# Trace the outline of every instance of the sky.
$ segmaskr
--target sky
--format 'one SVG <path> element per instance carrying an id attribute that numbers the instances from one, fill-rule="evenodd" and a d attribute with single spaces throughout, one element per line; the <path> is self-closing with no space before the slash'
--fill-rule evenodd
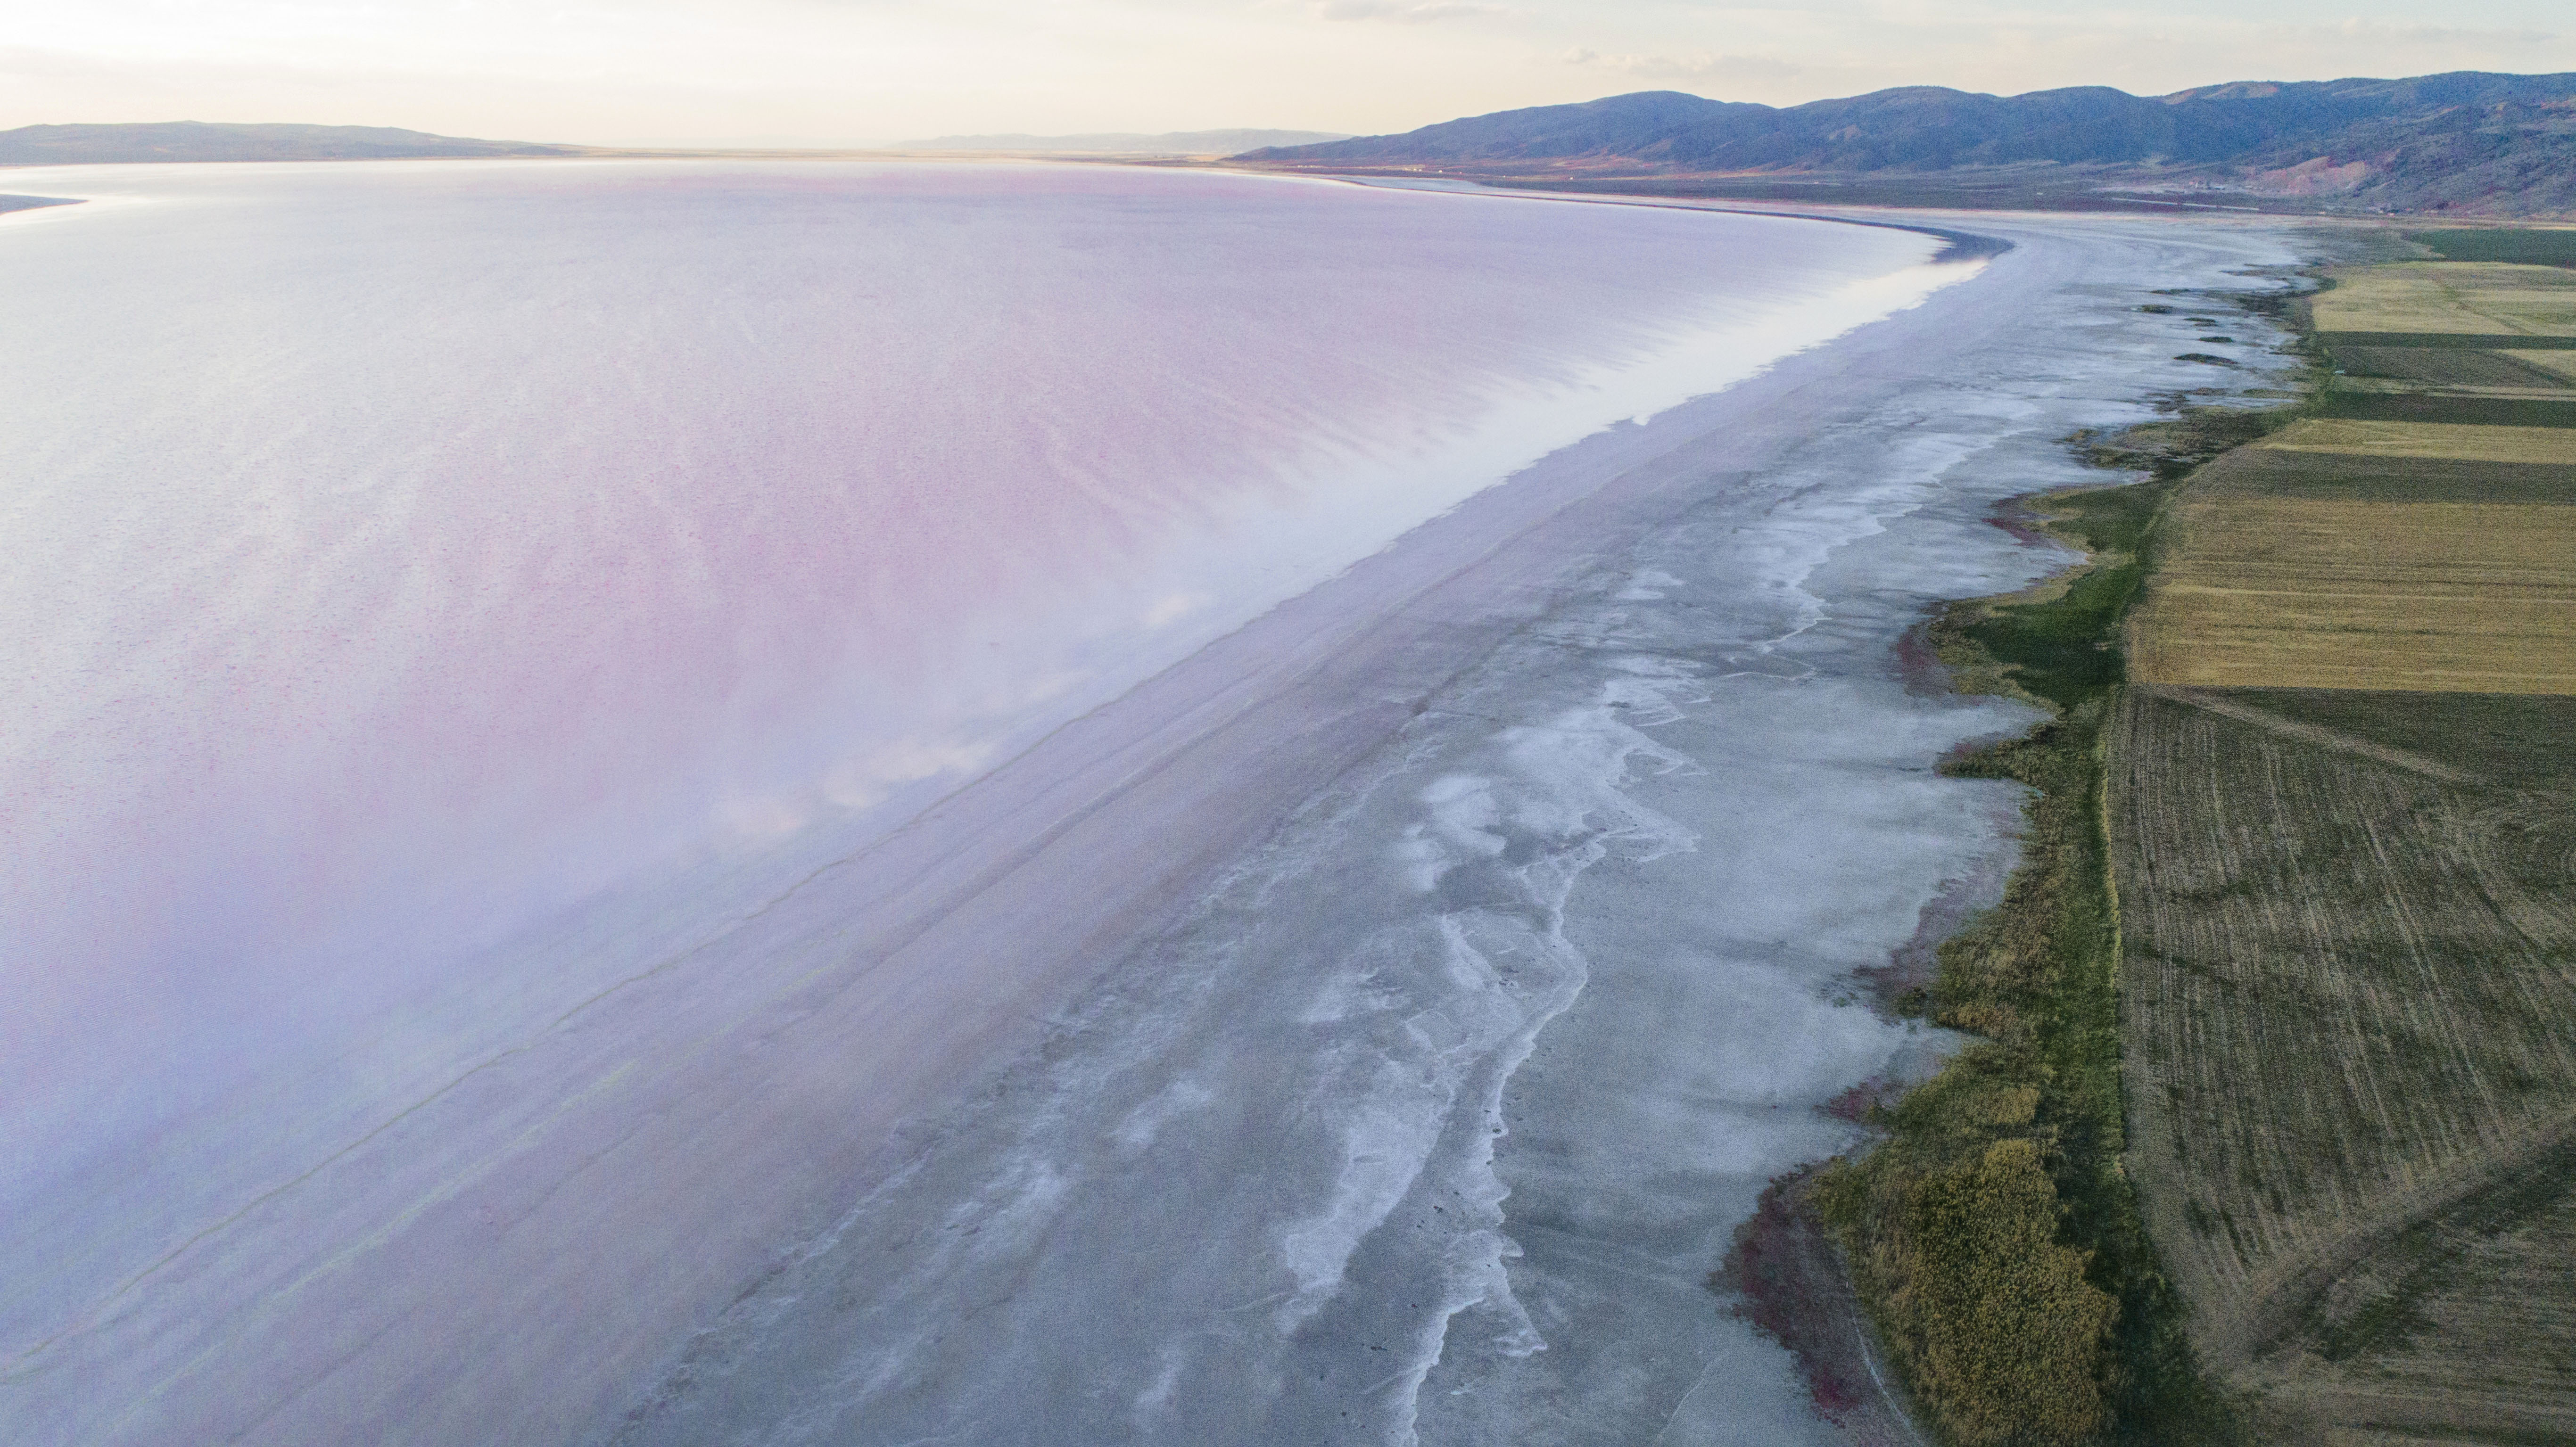
<path id="1" fill-rule="evenodd" d="M 2230 80 L 2412 75 L 2447 70 L 2576 71 L 2576 13 L 2559 0 L 2142 0 L 2108 5 L 2028 0 L 1790 0 L 1764 5 L 1635 0 L 233 0 L 0 0 L 0 125 L 192 119 L 386 125 L 464 135 L 600 144 L 855 145 L 964 132 L 1160 131 L 1248 126 L 1382 133 L 1472 114 L 1657 88 L 1782 105 L 1912 83 L 2003 93 L 2094 83 L 2148 95 Z"/>

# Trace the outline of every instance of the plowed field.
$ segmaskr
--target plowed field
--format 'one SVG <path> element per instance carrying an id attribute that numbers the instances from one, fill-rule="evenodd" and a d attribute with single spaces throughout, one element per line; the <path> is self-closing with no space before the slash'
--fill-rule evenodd
<path id="1" fill-rule="evenodd" d="M 2112 728 L 2109 808 L 2126 943 L 2123 1011 L 2132 1172 L 2165 1263 L 2194 1306 L 2194 1335 L 2213 1367 L 2266 1392 L 2264 1412 L 2282 1441 L 2568 1440 L 2576 1426 L 2576 1264 L 2568 1253 L 2576 1170 L 2576 795 L 2551 767 L 2576 729 L 2576 700 L 2342 694 L 2217 697 L 2132 687 Z M 2410 719 L 2363 734 L 2336 725 Z M 2443 751 L 2444 739 L 2472 735 L 2477 747 Z"/>
<path id="2" fill-rule="evenodd" d="M 2338 274 L 2313 313 L 2339 371 L 2301 420 L 2195 472 L 2164 512 L 2142 601 L 2128 618 L 2128 687 L 2107 732 L 2107 822 L 2120 903 L 2126 1164 L 2206 1365 L 2253 1399 L 2256 1441 L 2307 1444 L 2576 1443 L 2576 417 L 2559 382 L 2576 378 L 2576 269 L 2411 263 Z M 2564 237 L 2442 232 L 2476 254 L 2554 257 Z"/>

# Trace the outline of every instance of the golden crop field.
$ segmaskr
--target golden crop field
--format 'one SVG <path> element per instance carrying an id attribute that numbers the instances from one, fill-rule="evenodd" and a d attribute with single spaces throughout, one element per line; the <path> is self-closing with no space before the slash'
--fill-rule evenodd
<path id="1" fill-rule="evenodd" d="M 2163 529 L 2155 574 L 2129 626 L 2131 676 L 2142 682 L 2177 686 L 2396 689 L 2506 693 L 2576 693 L 2576 505 L 2576 489 L 2535 486 L 2576 465 L 2576 429 L 2326 419 L 2303 420 L 2210 465 L 2176 503 Z M 2525 486 L 2520 500 L 2500 485 L 2474 486 L 2478 465 Z M 2388 482 L 2412 466 L 2425 476 L 2420 495 L 2408 497 Z M 2449 498 L 2431 483 L 2451 478 Z"/>
<path id="2" fill-rule="evenodd" d="M 2124 936 L 2123 1073 L 2131 1132 L 2128 1168 L 2166 1268 L 2192 1306 L 2195 1345 L 2224 1379 L 2260 1393 L 2261 1441 L 2350 1443 L 2576 1440 L 2576 1029 L 2576 782 L 2563 740 L 2576 735 L 2576 700 L 2411 694 L 2239 692 L 2217 696 L 2131 687 L 2111 728 L 2108 809 Z"/>
<path id="3" fill-rule="evenodd" d="M 2139 682 L 2194 687 L 2270 687 L 2576 694 L 2576 507 L 2548 504 L 2347 501 L 2310 497 L 2223 496 L 2196 498 L 2186 493 L 2168 520 L 2157 571 L 2131 624 L 2130 675 Z"/>
<path id="4" fill-rule="evenodd" d="M 2576 274 L 2559 267 L 2494 263 L 2437 262 L 2383 266 L 2333 273 L 2334 287 L 2317 295 L 2312 304 L 2313 324 L 2321 331 L 2477 335 L 2576 336 Z"/>
<path id="5" fill-rule="evenodd" d="M 2300 421 L 2253 445 L 2264 450 L 2515 464 L 2576 465 L 2576 428 L 2497 426 L 2320 418 Z"/>
<path id="6" fill-rule="evenodd" d="M 2576 351 L 2564 350 L 2535 351 L 2531 350 L 2508 350 L 2500 353 L 2518 364 L 2548 373 L 2576 384 Z"/>

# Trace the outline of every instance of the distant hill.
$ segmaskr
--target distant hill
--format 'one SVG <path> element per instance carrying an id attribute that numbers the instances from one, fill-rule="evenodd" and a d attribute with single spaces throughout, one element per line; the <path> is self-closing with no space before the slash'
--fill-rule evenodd
<path id="1" fill-rule="evenodd" d="M 1026 134 L 955 135 L 896 143 L 891 149 L 911 151 L 995 151 L 1073 154 L 1227 155 L 1258 148 L 1293 147 L 1344 140 L 1347 133 L 1287 130 L 1222 129 L 1203 131 L 1160 133 L 1109 133 L 1049 136 Z"/>
<path id="2" fill-rule="evenodd" d="M 0 132 L 0 165 L 30 165 L 226 161 L 289 161 L 447 157 L 506 157 L 586 154 L 586 148 L 452 137 L 394 128 L 287 124 L 182 123 L 35 125 Z"/>
<path id="3" fill-rule="evenodd" d="M 2552 214 L 2576 212 L 2576 74 L 2520 75 L 2463 72 L 2406 79 L 2235 83 L 2146 98 L 2099 86 L 2000 97 L 1932 87 L 1909 87 L 1785 108 L 1710 100 L 1678 92 L 1643 92 L 1581 104 L 1508 111 L 1433 125 L 1409 133 L 1252 151 L 1237 160 L 1296 169 L 1441 170 L 1500 178 L 1611 176 L 1927 176 L 1978 168 L 2084 168 L 2096 187 L 2219 188 L 2352 209 Z"/>

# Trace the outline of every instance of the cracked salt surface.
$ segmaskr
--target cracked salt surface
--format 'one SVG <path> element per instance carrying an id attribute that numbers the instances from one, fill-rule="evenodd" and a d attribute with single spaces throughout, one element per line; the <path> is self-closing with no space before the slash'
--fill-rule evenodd
<path id="1" fill-rule="evenodd" d="M 1229 869 L 1202 909 L 1142 941 L 1033 1053 L 924 1141 L 904 1169 L 709 1330 L 616 1435 L 626 1442 L 1831 1443 L 1785 1353 L 1730 1316 L 1706 1282 L 1768 1177 L 1856 1139 L 1815 1108 L 1857 1080 L 1926 1070 L 1945 1044 L 1851 1002 L 1850 977 L 1908 941 L 1924 908 L 2009 855 L 2014 787 L 1933 776 L 1941 751 L 2033 720 L 2018 704 L 1909 694 L 1891 650 L 1929 601 L 2014 587 L 2064 561 L 1982 521 L 1999 498 L 2089 480 L 2056 439 L 2149 415 L 2143 397 L 2201 383 L 2135 303 L 2155 287 L 2263 288 L 2236 273 L 2292 260 L 2290 235 L 2264 226 L 1977 218 L 1955 222 L 2019 242 L 1983 279 L 1744 388 L 1658 417 L 1661 447 L 1629 451 L 1640 482 L 1588 522 L 1574 575 L 1516 628 L 1471 635 L 1477 650 L 1390 740 Z"/>

